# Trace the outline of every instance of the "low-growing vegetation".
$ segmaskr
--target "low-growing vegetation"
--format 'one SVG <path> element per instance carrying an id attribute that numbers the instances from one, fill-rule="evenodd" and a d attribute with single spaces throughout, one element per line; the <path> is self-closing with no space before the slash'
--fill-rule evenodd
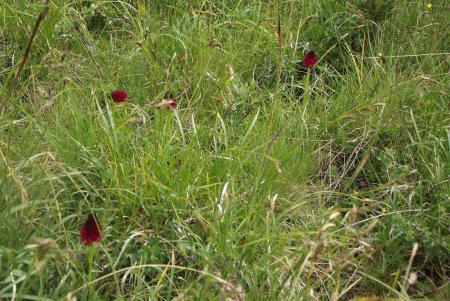
<path id="1" fill-rule="evenodd" d="M 441 300 L 450 300 L 450 116 L 449 112 L 450 6 L 446 1 L 375 0 L 199 1 L 114 1 L 92 0 L 62 1 L 5 0 L 0 5 L 0 257 L 0 300 Z"/>

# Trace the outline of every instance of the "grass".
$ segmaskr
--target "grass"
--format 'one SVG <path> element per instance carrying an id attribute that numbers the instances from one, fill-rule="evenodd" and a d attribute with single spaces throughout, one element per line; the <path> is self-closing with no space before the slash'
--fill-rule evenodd
<path id="1" fill-rule="evenodd" d="M 301 300 L 445 300 L 449 298 L 450 196 L 449 34 L 448 5 L 445 1 L 278 1 L 51 1 L 33 37 L 33 29 L 45 7 L 44 2 L 6 0 L 0 6 L 0 200 L 0 299 L 25 300 Z M 103 229 L 102 241 L 95 245 L 91 270 L 88 249 L 80 243 L 79 231 L 89 213 L 95 213 Z M 298 73 L 302 57 L 310 49 L 319 54 L 319 63 L 305 74 Z M 124 104 L 115 104 L 108 95 L 114 89 L 126 89 L 132 98 Z M 177 100 L 177 110 L 153 107 L 171 94 Z"/>

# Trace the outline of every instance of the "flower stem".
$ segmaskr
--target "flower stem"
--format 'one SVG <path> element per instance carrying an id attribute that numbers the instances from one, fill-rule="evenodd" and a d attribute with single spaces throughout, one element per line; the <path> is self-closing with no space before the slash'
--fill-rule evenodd
<path id="1" fill-rule="evenodd" d="M 88 267 L 88 281 L 89 293 L 88 300 L 93 300 L 94 294 L 94 284 L 90 282 L 94 281 L 93 280 L 93 266 L 94 250 L 94 246 L 92 243 L 89 248 Z"/>
<path id="2" fill-rule="evenodd" d="M 304 106 L 303 117 L 305 117 L 306 111 L 309 104 L 310 93 L 309 92 L 309 86 L 310 74 L 311 70 L 309 69 L 308 68 L 306 75 L 306 77 L 304 81 L 304 87 L 303 100 Z"/>

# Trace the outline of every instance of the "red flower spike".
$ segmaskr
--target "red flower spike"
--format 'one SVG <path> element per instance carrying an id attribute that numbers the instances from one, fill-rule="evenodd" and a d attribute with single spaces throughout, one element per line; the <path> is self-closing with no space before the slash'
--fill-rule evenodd
<path id="1" fill-rule="evenodd" d="M 128 92 L 124 90 L 113 90 L 110 95 L 114 102 L 119 103 L 121 103 L 128 99 L 129 99 Z"/>
<path id="2" fill-rule="evenodd" d="M 92 244 L 100 241 L 102 237 L 102 228 L 100 224 L 93 214 L 90 213 L 87 217 L 87 218 L 80 230 L 80 239 L 82 244 L 86 246 L 88 246 Z"/>
<path id="3" fill-rule="evenodd" d="M 170 108 L 174 110 L 177 109 L 177 102 L 174 100 L 172 100 L 169 106 L 170 106 Z"/>
<path id="4" fill-rule="evenodd" d="M 315 52 L 314 51 L 310 51 L 306 53 L 303 60 L 303 67 L 307 68 L 311 68 L 315 66 L 317 64 L 318 60 L 318 58 Z"/>

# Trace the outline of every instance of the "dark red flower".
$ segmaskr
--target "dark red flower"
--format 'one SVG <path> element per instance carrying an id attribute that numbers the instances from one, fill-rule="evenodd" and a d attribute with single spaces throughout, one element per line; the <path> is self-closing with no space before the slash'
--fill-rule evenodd
<path id="1" fill-rule="evenodd" d="M 117 103 L 121 103 L 128 99 L 129 97 L 127 91 L 123 90 L 113 90 L 110 95 L 113 100 Z"/>
<path id="2" fill-rule="evenodd" d="M 311 68 L 315 66 L 317 64 L 318 60 L 318 58 L 315 52 L 314 51 L 310 51 L 306 53 L 303 59 L 303 67 L 307 68 Z"/>
<path id="3" fill-rule="evenodd" d="M 100 241 L 102 237 L 102 228 L 100 224 L 93 214 L 89 213 L 91 214 L 88 214 L 87 218 L 80 230 L 80 239 L 82 244 L 86 246 L 87 246 Z"/>
<path id="4" fill-rule="evenodd" d="M 177 102 L 173 99 L 172 98 L 170 105 L 169 105 L 171 109 L 175 110 L 176 108 L 177 110 Z"/>

